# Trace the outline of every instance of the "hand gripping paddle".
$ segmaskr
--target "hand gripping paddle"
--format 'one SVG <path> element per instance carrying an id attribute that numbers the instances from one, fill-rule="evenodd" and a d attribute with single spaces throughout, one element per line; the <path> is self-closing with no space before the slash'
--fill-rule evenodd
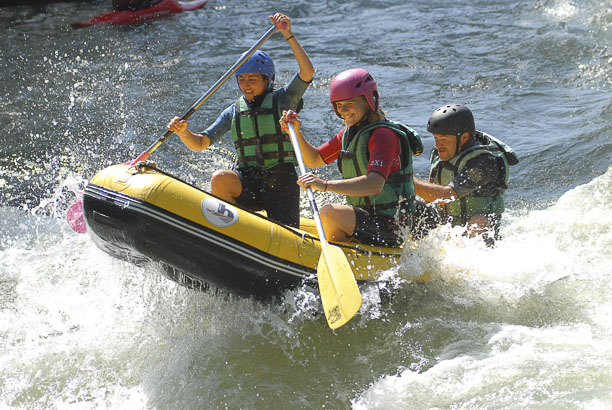
<path id="1" fill-rule="evenodd" d="M 320 294 L 327 322 L 331 329 L 336 329 L 347 323 L 358 311 L 362 302 L 362 298 L 355 277 L 348 261 L 342 249 L 327 242 L 314 196 L 311 188 L 307 187 L 307 192 L 314 217 L 321 246 L 321 255 L 317 267 L 317 275 Z M 302 176 L 307 172 L 305 167 L 296 133 L 292 123 L 288 123 L 289 132 Z"/>

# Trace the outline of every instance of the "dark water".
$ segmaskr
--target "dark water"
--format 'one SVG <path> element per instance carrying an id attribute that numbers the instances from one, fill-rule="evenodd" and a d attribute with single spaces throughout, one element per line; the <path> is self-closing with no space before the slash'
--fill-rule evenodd
<path id="1" fill-rule="evenodd" d="M 519 408 L 531 407 L 608 408 L 612 405 L 612 301 L 610 294 L 612 173 L 611 12 L 607 1 L 476 1 L 472 2 L 338 1 L 211 1 L 204 9 L 143 24 L 119 27 L 103 26 L 74 30 L 69 25 L 108 10 L 110 2 L 58 2 L 0 7 L 0 178 L 0 407 L 27 408 Z M 364 289 L 364 307 L 353 321 L 334 333 L 326 327 L 315 291 L 305 289 L 288 294 L 284 306 L 271 306 L 186 290 L 163 278 L 156 265 L 140 267 L 111 258 L 97 249 L 86 235 L 73 234 L 64 220 L 65 211 L 90 177 L 103 167 L 134 158 L 162 134 L 169 118 L 183 114 L 270 26 L 267 16 L 281 10 L 293 18 L 294 32 L 315 64 L 316 76 L 304 98 L 303 131 L 313 143 L 322 143 L 340 127 L 329 103 L 328 86 L 334 74 L 352 67 L 366 67 L 376 79 L 388 117 L 407 123 L 423 135 L 430 112 L 446 102 L 466 103 L 475 114 L 477 128 L 501 138 L 517 151 L 522 163 L 512 168 L 502 231 L 505 239 L 494 249 L 487 249 L 452 232 L 443 232 L 416 245 L 397 269 L 383 274 L 392 281 L 393 300 L 382 303 L 374 286 Z M 159 167 L 206 188 L 211 173 L 232 161 L 230 139 L 198 155 L 172 137 L 151 156 Z M 231 79 L 189 120 L 193 130 L 204 128 L 239 95 Z M 278 34 L 263 46 L 275 58 L 278 83 L 285 83 L 298 68 L 285 41 Z M 412 277 L 430 271 L 434 279 L 428 284 L 413 283 Z M 417 173 L 426 174 L 426 155 L 416 159 Z M 322 171 L 323 176 L 336 177 L 334 166 Z M 339 199 L 320 195 L 320 203 Z M 433 138 L 425 139 L 427 153 Z"/>

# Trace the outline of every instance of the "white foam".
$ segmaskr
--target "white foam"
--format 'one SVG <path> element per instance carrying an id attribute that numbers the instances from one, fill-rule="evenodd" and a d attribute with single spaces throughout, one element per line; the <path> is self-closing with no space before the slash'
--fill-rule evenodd
<path id="1" fill-rule="evenodd" d="M 609 209 L 612 202 L 612 167 L 605 174 L 568 192 L 549 208 L 508 216 L 503 230 L 504 238 L 493 250 L 458 235 L 445 242 L 442 250 L 435 252 L 426 246 L 440 239 L 431 239 L 415 252 L 425 269 L 436 270 L 430 289 L 454 296 L 456 305 L 477 306 L 489 313 L 497 322 L 475 325 L 473 334 L 477 335 L 489 326 L 485 339 L 471 339 L 469 327 L 457 343 L 445 347 L 437 362 L 423 372 L 404 370 L 381 378 L 352 403 L 355 409 L 445 408 L 508 407 L 524 408 L 536 405 L 604 408 L 612 402 L 612 390 L 609 385 L 609 370 L 612 365 L 612 287 L 609 276 L 612 263 L 612 217 Z M 441 235 L 447 237 L 454 232 L 448 230 Z M 435 281 L 442 282 L 444 287 L 436 287 Z M 511 322 L 528 323 L 520 326 Z"/>

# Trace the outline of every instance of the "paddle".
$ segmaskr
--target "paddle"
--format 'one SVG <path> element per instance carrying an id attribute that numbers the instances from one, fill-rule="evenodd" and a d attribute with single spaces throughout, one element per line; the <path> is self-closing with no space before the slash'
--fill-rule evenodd
<path id="1" fill-rule="evenodd" d="M 323 306 L 328 325 L 332 329 L 338 328 L 347 323 L 358 311 L 363 301 L 353 273 L 345 254 L 339 247 L 329 244 L 325 236 L 319 213 L 311 187 L 309 187 L 306 189 L 314 217 L 321 246 L 321 255 L 317 267 L 317 277 Z M 301 173 L 303 176 L 306 171 L 299 144 L 293 124 L 288 123 L 289 132 Z"/>
<path id="2" fill-rule="evenodd" d="M 218 81 L 181 117 L 181 120 L 186 120 L 228 79 L 253 55 L 256 50 L 274 34 L 277 26 L 272 26 Z M 83 217 L 83 210 L 82 199 L 78 198 L 67 210 L 67 219 L 68 223 L 73 230 L 78 233 L 82 233 L 86 232 L 86 226 Z M 134 165 L 139 162 L 146 160 L 150 155 L 154 151 L 174 132 L 166 131 L 159 139 L 146 150 L 141 153 L 137 158 L 126 163 L 130 165 Z"/>
<path id="3" fill-rule="evenodd" d="M 186 112 L 181 118 L 181 120 L 187 120 L 223 83 L 235 73 L 242 64 L 246 62 L 261 45 L 271 37 L 276 29 L 276 26 L 272 26 L 235 64 Z M 145 151 L 142 152 L 137 158 L 127 164 L 133 165 L 138 162 L 146 160 L 150 155 L 154 151 L 174 132 L 168 130 L 153 144 Z"/>

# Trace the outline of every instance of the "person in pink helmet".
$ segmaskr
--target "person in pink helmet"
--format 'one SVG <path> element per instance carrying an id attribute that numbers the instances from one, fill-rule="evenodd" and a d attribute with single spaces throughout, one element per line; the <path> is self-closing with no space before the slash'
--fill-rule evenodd
<path id="1" fill-rule="evenodd" d="M 415 209 L 415 195 L 413 179 L 413 155 L 422 153 L 423 146 L 417 133 L 408 126 L 387 119 L 380 105 L 377 85 L 370 73 L 365 69 L 357 68 L 342 72 L 334 77 L 330 85 L 330 100 L 334 111 L 343 121 L 343 127 L 330 141 L 316 148 L 306 141 L 300 130 L 300 120 L 293 111 L 285 111 L 280 121 L 281 127 L 286 128 L 289 121 L 295 127 L 305 165 L 310 168 L 316 168 L 337 160 L 342 179 L 332 180 L 323 179 L 310 172 L 300 177 L 297 182 L 304 188 L 308 187 L 324 192 L 331 192 L 346 195 L 347 204 L 327 204 L 320 211 L 322 225 L 329 240 L 334 241 L 354 240 L 364 243 L 378 246 L 397 247 L 403 243 L 405 232 L 410 230 Z"/>

